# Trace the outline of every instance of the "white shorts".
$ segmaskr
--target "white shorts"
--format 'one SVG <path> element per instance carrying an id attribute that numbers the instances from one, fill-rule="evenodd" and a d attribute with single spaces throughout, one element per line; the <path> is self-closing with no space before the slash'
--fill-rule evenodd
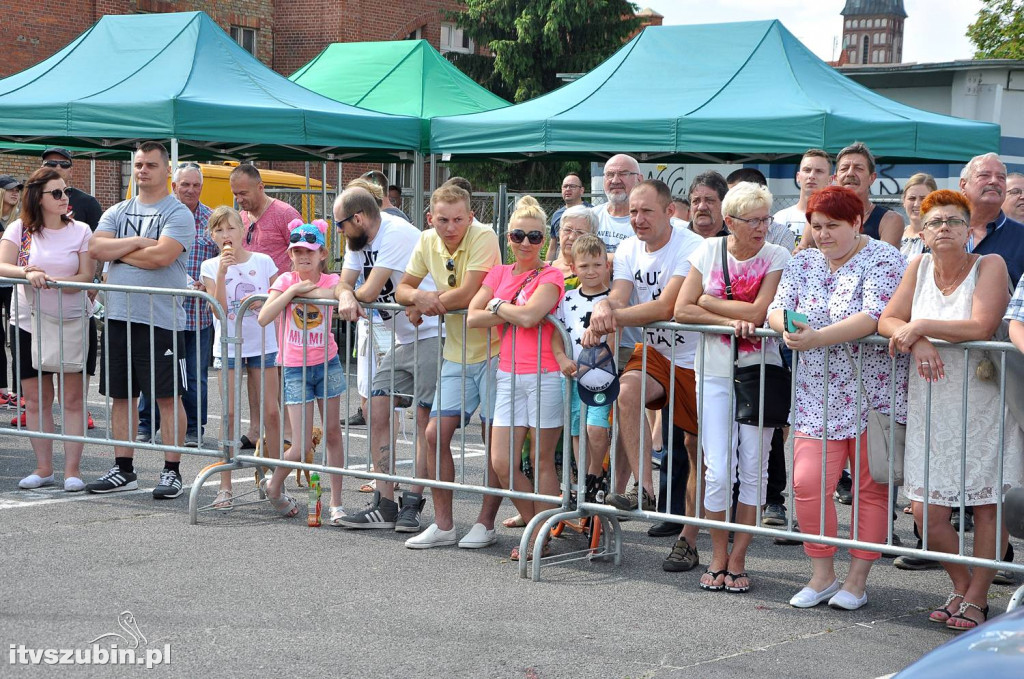
<path id="1" fill-rule="evenodd" d="M 561 373 L 552 371 L 538 374 L 517 374 L 515 381 L 515 404 L 512 403 L 512 374 L 498 369 L 496 384 L 497 388 L 493 426 L 513 426 L 536 427 L 538 423 L 538 381 L 540 390 L 539 407 L 539 426 L 543 429 L 563 427 L 564 421 L 564 394 Z"/>

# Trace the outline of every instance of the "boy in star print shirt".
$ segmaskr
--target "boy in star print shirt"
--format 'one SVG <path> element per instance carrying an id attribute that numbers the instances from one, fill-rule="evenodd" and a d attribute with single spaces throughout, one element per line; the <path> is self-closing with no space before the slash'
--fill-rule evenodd
<path id="1" fill-rule="evenodd" d="M 563 345 L 560 334 L 556 332 L 552 338 L 552 350 L 562 372 L 569 380 L 575 377 L 577 370 L 577 360 L 583 348 L 581 342 L 584 331 L 589 327 L 592 310 L 597 302 L 607 297 L 610 291 L 610 264 L 608 260 L 606 246 L 601 239 L 591 234 L 583 234 L 573 244 L 573 271 L 579 281 L 579 287 L 566 291 L 555 314 L 566 328 L 572 345 L 570 356 Z M 603 472 L 603 464 L 609 448 L 610 404 L 598 407 L 589 407 L 587 415 L 587 449 L 588 453 L 586 483 L 588 494 L 597 487 L 598 481 Z M 574 453 L 578 458 L 581 405 L 574 378 L 571 395 L 571 408 L 570 429 L 573 440 Z"/>

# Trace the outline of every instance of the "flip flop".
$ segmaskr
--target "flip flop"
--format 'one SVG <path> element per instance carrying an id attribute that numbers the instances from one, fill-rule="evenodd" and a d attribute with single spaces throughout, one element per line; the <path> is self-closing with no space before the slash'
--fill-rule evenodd
<path id="1" fill-rule="evenodd" d="M 726 569 L 713 571 L 709 568 L 705 570 L 705 574 L 710 574 L 712 577 L 712 584 L 708 585 L 701 581 L 697 582 L 700 588 L 707 591 L 722 591 L 725 587 L 724 582 L 720 585 L 713 584 L 716 579 L 720 576 L 729 574 Z"/>
<path id="2" fill-rule="evenodd" d="M 725 585 L 724 587 L 725 591 L 733 593 L 746 593 L 751 589 L 749 583 L 747 586 L 741 587 Z M 749 582 L 750 578 L 746 572 L 736 573 L 726 572 L 726 578 L 730 578 L 735 584 L 735 581 L 741 578 L 746 578 Z"/>
<path id="3" fill-rule="evenodd" d="M 229 511 L 232 507 L 232 503 L 233 495 L 231 490 L 225 489 L 218 492 L 212 506 L 215 509 L 221 511 Z"/>
<path id="4" fill-rule="evenodd" d="M 240 450 L 254 450 L 256 447 L 255 443 L 250 440 L 246 435 L 242 435 L 240 439 L 241 445 Z"/>
<path id="5" fill-rule="evenodd" d="M 522 528 L 526 526 L 526 521 L 524 521 L 520 514 L 516 514 L 518 515 L 503 520 L 502 524 L 507 528 Z"/>

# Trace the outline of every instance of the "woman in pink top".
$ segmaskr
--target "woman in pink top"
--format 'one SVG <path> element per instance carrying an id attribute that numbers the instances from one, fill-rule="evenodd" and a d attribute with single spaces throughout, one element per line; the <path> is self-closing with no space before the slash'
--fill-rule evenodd
<path id="1" fill-rule="evenodd" d="M 508 325 L 504 330 L 500 351 L 490 455 L 493 467 L 503 487 L 529 492 L 533 486 L 516 464 L 510 464 L 510 437 L 513 451 L 521 451 L 530 427 L 539 427 L 539 433 L 534 434 L 532 454 L 541 494 L 559 495 L 559 486 L 553 453 L 563 424 L 562 379 L 551 346 L 554 327 L 541 321 L 557 307 L 564 293 L 564 277 L 560 271 L 542 261 L 540 255 L 545 237 L 547 217 L 534 198 L 527 196 L 520 200 L 510 219 L 509 242 L 516 259 L 515 263 L 494 268 L 487 275 L 468 309 L 468 328 L 481 328 Z M 527 500 L 512 499 L 526 523 L 544 507 Z M 511 554 L 516 561 L 519 556 L 517 547 Z"/>
<path id="2" fill-rule="evenodd" d="M 18 390 L 26 399 L 26 421 L 28 430 L 50 433 L 54 431 L 52 407 L 55 391 L 53 373 L 39 373 L 32 365 L 31 346 L 40 338 L 34 337 L 33 306 L 48 315 L 82 319 L 80 323 L 70 324 L 64 328 L 63 333 L 76 333 L 72 341 L 83 342 L 88 331 L 91 306 L 84 292 L 73 290 L 47 290 L 50 282 L 72 282 L 87 283 L 92 280 L 94 265 L 88 253 L 88 244 L 92 234 L 87 224 L 73 221 L 68 215 L 68 189 L 59 174 L 51 168 L 39 168 L 26 183 L 20 219 L 6 229 L 0 242 L 0 276 L 27 279 L 28 285 L 18 285 L 17 324 L 18 350 L 15 357 L 21 384 Z M 64 431 L 71 436 L 83 436 L 85 427 L 83 393 L 84 377 L 67 373 L 59 382 Z M 31 443 L 36 459 L 35 471 L 19 482 L 19 487 L 30 489 L 53 484 L 52 439 L 32 438 Z M 81 442 L 65 442 L 65 491 L 79 492 L 86 486 L 80 477 L 80 462 L 83 446 Z"/>
<path id="3" fill-rule="evenodd" d="M 284 460 L 300 461 L 312 434 L 314 401 L 318 405 L 324 430 L 327 464 L 336 467 L 344 466 L 344 454 L 340 421 L 340 398 L 346 387 L 344 372 L 338 357 L 338 349 L 331 330 L 332 304 L 315 304 L 295 303 L 294 298 L 336 299 L 334 289 L 341 277 L 324 272 L 327 255 L 325 235 L 328 224 L 320 219 L 308 225 L 297 219 L 292 221 L 289 248 L 292 271 L 281 274 L 271 287 L 268 299 L 259 312 L 258 323 L 265 327 L 281 316 L 278 362 L 283 368 L 284 400 L 291 424 L 291 445 L 284 453 Z M 266 489 L 267 496 L 273 507 L 284 517 L 293 517 L 299 512 L 296 501 L 283 490 L 289 470 L 284 467 L 276 467 Z M 331 473 L 331 515 L 341 512 L 342 476 Z"/>

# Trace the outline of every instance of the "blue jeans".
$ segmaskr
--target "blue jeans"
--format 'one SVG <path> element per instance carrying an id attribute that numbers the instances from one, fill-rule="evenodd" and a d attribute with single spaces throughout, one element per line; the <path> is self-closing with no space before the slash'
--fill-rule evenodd
<path id="1" fill-rule="evenodd" d="M 211 325 L 198 331 L 199 341 L 199 351 L 197 355 L 196 338 L 197 331 L 184 331 L 184 346 L 179 346 L 179 350 L 183 356 L 185 361 L 188 389 L 180 395 L 187 419 L 186 434 L 200 435 L 207 424 L 208 404 L 208 368 L 212 360 L 213 326 Z M 155 413 L 148 400 L 148 395 L 144 393 L 140 396 L 138 405 L 139 417 L 139 431 L 152 433 L 160 428 L 160 415 L 158 409 Z M 198 406 L 201 424 L 196 421 Z"/>

